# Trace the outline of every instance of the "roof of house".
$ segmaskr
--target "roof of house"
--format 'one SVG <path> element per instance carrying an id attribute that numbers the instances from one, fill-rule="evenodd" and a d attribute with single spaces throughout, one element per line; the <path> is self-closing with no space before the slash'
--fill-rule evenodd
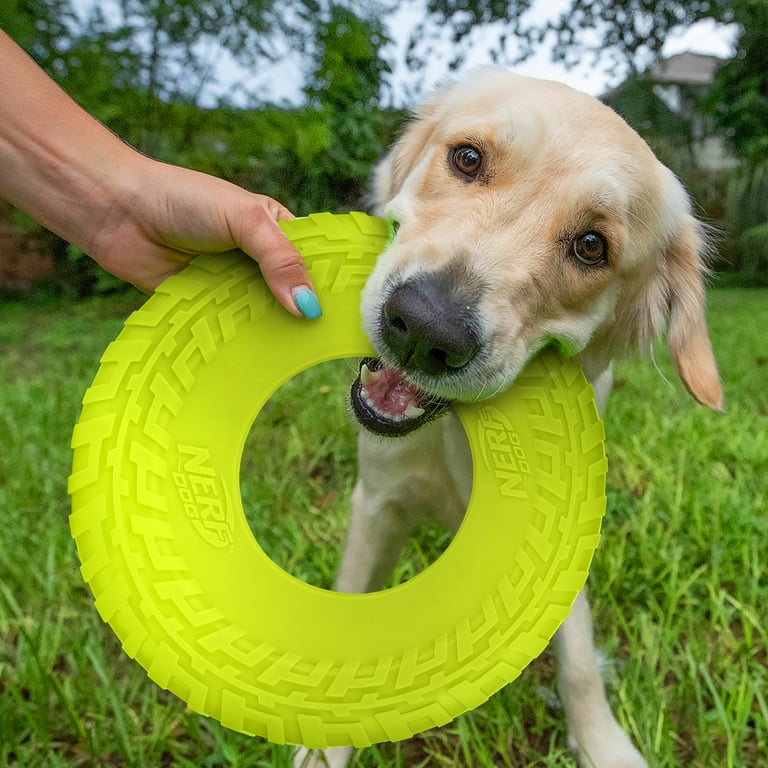
<path id="1" fill-rule="evenodd" d="M 690 52 L 684 52 L 660 61 L 648 72 L 651 78 L 660 82 L 695 85 L 711 85 L 719 68 L 724 64 L 725 60 L 715 56 Z"/>
<path id="2" fill-rule="evenodd" d="M 716 56 L 688 51 L 663 59 L 641 75 L 632 77 L 604 93 L 600 98 L 608 102 L 620 92 L 626 83 L 638 77 L 660 83 L 701 86 L 711 85 L 718 70 L 727 60 Z"/>

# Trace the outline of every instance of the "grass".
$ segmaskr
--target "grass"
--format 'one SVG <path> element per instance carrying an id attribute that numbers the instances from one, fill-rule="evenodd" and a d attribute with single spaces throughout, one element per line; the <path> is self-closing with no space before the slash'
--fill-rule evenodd
<path id="1" fill-rule="evenodd" d="M 727 413 L 715 415 L 693 404 L 677 384 L 667 385 L 648 361 L 621 363 L 606 424 L 609 459 L 609 510 L 593 567 L 591 592 L 611 700 L 619 717 L 654 768 L 766 768 L 768 764 L 768 579 L 766 565 L 768 545 L 768 290 L 715 290 L 710 301 L 710 326 L 727 393 Z M 83 392 L 94 376 L 99 355 L 139 299 L 132 296 L 57 307 L 4 303 L 0 311 L 0 765 L 26 768 L 87 767 L 290 766 L 290 749 L 240 735 L 187 711 L 181 702 L 157 688 L 121 650 L 110 630 L 101 624 L 80 574 L 68 527 L 69 440 Z M 354 469 L 354 441 L 343 401 L 350 365 L 344 362 L 317 368 L 282 389 L 259 417 L 243 460 L 242 493 L 255 534 L 281 566 L 311 582 L 327 587 L 336 567 Z M 553 662 L 548 653 L 477 711 L 405 742 L 374 747 L 357 754 L 355 768 L 515 766 L 572 767 L 553 683 Z M 441 551 L 446 538 L 431 529 L 407 550 L 394 580 L 408 577 Z M 675 379 L 661 346 L 658 363 L 669 381 Z"/>

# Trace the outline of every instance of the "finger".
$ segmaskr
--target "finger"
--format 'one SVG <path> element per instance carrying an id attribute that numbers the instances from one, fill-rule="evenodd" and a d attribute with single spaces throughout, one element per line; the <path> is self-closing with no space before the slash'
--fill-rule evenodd
<path id="1" fill-rule="evenodd" d="M 242 226 L 242 234 L 238 242 L 241 248 L 259 263 L 263 275 L 270 289 L 282 306 L 294 315 L 314 319 L 322 314 L 310 277 L 301 256 L 277 225 L 276 220 L 290 220 L 294 218 L 293 214 L 278 203 L 268 198 L 261 198 L 269 202 L 260 202 Z"/>

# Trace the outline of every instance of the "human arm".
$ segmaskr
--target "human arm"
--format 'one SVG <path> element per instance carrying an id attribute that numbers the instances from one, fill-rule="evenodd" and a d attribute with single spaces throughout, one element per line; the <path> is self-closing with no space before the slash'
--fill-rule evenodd
<path id="1" fill-rule="evenodd" d="M 0 31 L 0 195 L 67 241 L 82 249 L 105 269 L 149 292 L 168 276 L 178 271 L 196 254 L 241 248 L 259 263 L 267 283 L 281 305 L 297 316 L 302 314 L 295 302 L 296 293 L 313 286 L 300 256 L 275 223 L 294 216 L 277 201 L 248 191 L 213 176 L 155 161 L 132 149 L 70 99 L 4 32 Z"/>

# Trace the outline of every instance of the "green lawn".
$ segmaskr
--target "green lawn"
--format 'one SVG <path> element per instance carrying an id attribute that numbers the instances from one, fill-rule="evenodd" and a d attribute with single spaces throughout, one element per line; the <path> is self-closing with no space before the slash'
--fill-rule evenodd
<path id="1" fill-rule="evenodd" d="M 599 646 L 605 650 L 609 693 L 618 715 L 654 768 L 767 768 L 768 748 L 768 291 L 723 289 L 711 294 L 710 325 L 727 395 L 727 413 L 715 415 L 694 404 L 676 383 L 662 345 L 656 358 L 671 387 L 649 361 L 621 363 L 606 424 L 609 461 L 609 510 L 593 567 L 592 592 Z M 82 394 L 94 376 L 100 354 L 141 299 L 131 296 L 57 308 L 4 303 L 0 313 L 0 766 L 148 766 L 289 766 L 291 750 L 231 732 L 216 723 L 189 713 L 181 701 L 158 689 L 122 651 L 110 630 L 101 624 L 82 578 L 68 528 L 69 441 Z M 285 387 L 258 418 L 243 461 L 242 492 L 252 529 L 276 561 L 300 577 L 327 587 L 336 566 L 354 468 L 354 433 L 344 407 L 350 364 L 343 362 L 315 369 Z M 356 768 L 375 766 L 571 766 L 554 688 L 552 658 L 547 654 L 478 711 L 403 743 L 370 748 L 356 756 Z M 441 550 L 446 537 L 431 529 L 410 547 L 394 578 L 406 578 Z"/>

